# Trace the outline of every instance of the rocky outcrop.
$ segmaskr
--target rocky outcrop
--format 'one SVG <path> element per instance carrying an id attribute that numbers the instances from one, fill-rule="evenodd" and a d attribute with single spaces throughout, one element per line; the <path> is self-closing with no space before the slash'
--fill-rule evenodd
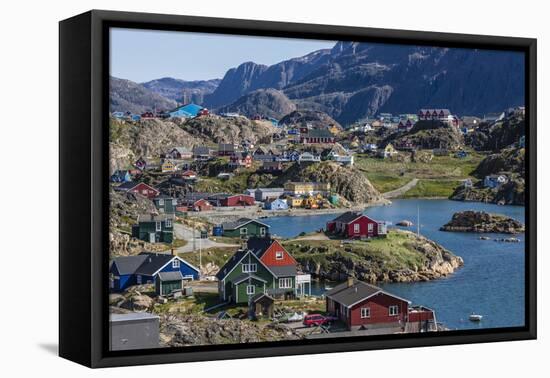
<path id="1" fill-rule="evenodd" d="M 306 110 L 297 110 L 288 114 L 279 120 L 279 124 L 292 126 L 293 125 L 309 124 L 315 127 L 327 127 L 331 125 L 334 125 L 341 128 L 340 124 L 326 113 L 320 111 Z"/>
<path id="2" fill-rule="evenodd" d="M 161 327 L 160 331 L 161 335 L 161 346 L 166 347 L 176 347 L 192 345 L 209 345 L 232 344 L 254 343 L 266 341 L 297 340 L 302 338 L 297 332 L 290 328 L 283 325 L 273 324 L 264 325 L 259 323 L 242 321 L 238 319 L 219 319 L 202 316 L 192 315 L 186 316 L 166 315 L 162 314 L 160 319 Z"/>
<path id="3" fill-rule="evenodd" d="M 521 222 L 501 214 L 493 214 L 481 211 L 465 211 L 455 213 L 450 221 L 439 229 L 443 231 L 458 232 L 489 233 L 500 233 L 513 234 L 525 232 L 525 227 Z"/>
<path id="4" fill-rule="evenodd" d="M 458 150 L 464 146 L 464 139 L 459 130 L 445 123 L 438 121 L 418 121 L 410 131 L 403 133 L 395 133 L 386 138 L 382 143 L 382 145 L 389 143 L 397 144 L 403 141 L 411 141 L 418 149 L 435 149 L 439 148 L 451 150 Z"/>
<path id="5" fill-rule="evenodd" d="M 115 160 L 114 154 L 118 151 L 128 151 L 128 158 L 118 157 L 116 159 L 129 160 L 140 157 L 157 156 L 176 146 L 192 147 L 196 145 L 202 145 L 204 141 L 203 137 L 192 135 L 186 131 L 178 124 L 169 120 L 153 119 L 147 119 L 136 122 L 129 122 L 116 120 L 112 119 L 110 125 L 110 141 L 117 149 L 111 151 L 111 159 Z"/>
<path id="6" fill-rule="evenodd" d="M 281 186 L 288 181 L 312 181 L 326 183 L 330 183 L 331 190 L 343 197 L 347 200 L 357 204 L 383 203 L 388 201 L 383 199 L 382 195 L 374 187 L 363 173 L 355 167 L 345 167 L 333 162 L 327 161 L 319 163 L 315 163 L 307 165 L 303 164 L 295 164 L 288 169 L 272 183 L 273 187 Z"/>
<path id="7" fill-rule="evenodd" d="M 266 89 L 260 89 L 247 94 L 230 105 L 223 107 L 217 110 L 222 113 L 235 112 L 251 118 L 256 115 L 271 117 L 278 119 L 294 111 L 296 108 L 295 104 L 286 97 L 283 92 L 270 88 Z"/>
<path id="8" fill-rule="evenodd" d="M 498 151 L 516 144 L 519 141 L 520 137 L 525 135 L 525 119 L 523 115 L 519 114 L 513 114 L 498 121 L 490 123 L 486 122 L 482 123 L 474 132 L 467 134 L 465 138 L 466 144 L 477 150 L 484 151 Z"/>
<path id="9" fill-rule="evenodd" d="M 269 143 L 272 135 L 278 131 L 269 121 L 253 121 L 243 117 L 231 118 L 225 118 L 215 115 L 211 115 L 206 117 L 199 117 L 189 120 L 181 125 L 183 130 L 196 138 L 200 138 L 211 143 L 241 143 L 244 139 L 253 143 L 264 142 Z"/>
<path id="10" fill-rule="evenodd" d="M 311 274 L 318 278 L 339 281 L 351 276 L 370 283 L 383 282 L 403 282 L 426 281 L 444 277 L 450 274 L 463 265 L 462 259 L 435 242 L 426 238 L 407 231 L 391 231 L 387 239 L 378 240 L 374 243 L 358 241 L 347 245 L 335 245 L 331 242 L 327 242 L 323 245 L 311 244 L 306 241 L 293 242 L 285 245 L 297 260 L 303 271 Z"/>

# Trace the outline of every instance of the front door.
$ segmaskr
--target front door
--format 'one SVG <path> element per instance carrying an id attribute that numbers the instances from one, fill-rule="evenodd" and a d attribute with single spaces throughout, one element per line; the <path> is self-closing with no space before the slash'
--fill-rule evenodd
<path id="1" fill-rule="evenodd" d="M 155 243 L 156 241 L 156 233 L 152 232 L 150 233 L 149 234 L 149 242 L 151 243 Z"/>

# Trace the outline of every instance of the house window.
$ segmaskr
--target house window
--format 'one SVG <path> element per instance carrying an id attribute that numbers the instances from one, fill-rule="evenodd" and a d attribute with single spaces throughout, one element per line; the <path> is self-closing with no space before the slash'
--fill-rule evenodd
<path id="1" fill-rule="evenodd" d="M 253 263 L 254 264 L 242 264 L 242 272 L 245 273 L 250 273 L 257 272 L 257 264 Z"/>
<path id="2" fill-rule="evenodd" d="M 360 224 L 354 224 L 353 230 L 354 228 L 354 233 L 359 233 L 360 231 Z"/>
<path id="3" fill-rule="evenodd" d="M 145 195 L 149 194 L 148 193 L 148 190 L 144 189 L 143 191 L 142 189 L 142 194 Z"/>
<path id="4" fill-rule="evenodd" d="M 172 262 L 172 268 L 176 268 L 176 269 L 180 267 L 180 261 L 178 259 L 174 259 Z"/>
<path id="5" fill-rule="evenodd" d="M 137 275 L 136 280 L 138 285 L 141 285 L 142 283 L 142 277 L 141 275 Z"/>
<path id="6" fill-rule="evenodd" d="M 279 288 L 284 289 L 292 288 L 292 278 L 280 278 L 279 281 Z"/>
<path id="7" fill-rule="evenodd" d="M 266 231 L 265 227 L 260 227 L 260 234 L 261 236 L 265 236 L 266 235 Z"/>
<path id="8" fill-rule="evenodd" d="M 168 219 L 164 222 L 166 222 L 166 226 L 167 228 L 171 228 L 172 226 L 172 220 L 170 219 Z"/>
<path id="9" fill-rule="evenodd" d="M 247 285 L 246 291 L 247 295 L 251 295 L 255 294 L 255 286 L 253 285 Z"/>
<path id="10" fill-rule="evenodd" d="M 161 222 L 156 222 L 156 231 L 161 231 L 162 229 L 162 227 Z"/>
<path id="11" fill-rule="evenodd" d="M 398 306 L 396 305 L 392 305 L 390 306 L 389 307 L 389 316 L 397 316 L 398 314 Z"/>
<path id="12" fill-rule="evenodd" d="M 370 318 L 370 308 L 368 307 L 363 307 L 365 308 L 361 308 L 361 318 Z"/>
<path id="13" fill-rule="evenodd" d="M 281 251 L 276 251 L 275 256 L 276 260 L 282 260 L 284 256 L 283 257 L 283 252 Z"/>
<path id="14" fill-rule="evenodd" d="M 163 206 L 164 204 L 164 199 L 159 199 L 159 206 Z"/>
<path id="15" fill-rule="evenodd" d="M 241 228 L 240 230 L 240 234 L 243 235 L 247 235 L 247 228 Z"/>
<path id="16" fill-rule="evenodd" d="M 371 223 L 369 223 L 368 226 L 368 232 L 371 233 L 373 232 L 373 226 L 375 226 Z"/>

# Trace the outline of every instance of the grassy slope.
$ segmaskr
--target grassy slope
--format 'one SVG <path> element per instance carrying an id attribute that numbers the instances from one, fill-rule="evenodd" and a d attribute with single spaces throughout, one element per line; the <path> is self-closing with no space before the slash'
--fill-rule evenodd
<path id="1" fill-rule="evenodd" d="M 468 157 L 460 159 L 453 156 L 434 156 L 431 162 L 400 162 L 388 159 L 371 158 L 359 154 L 356 159 L 356 164 L 367 176 L 373 185 L 382 193 L 396 189 L 414 178 L 420 179 L 419 184 L 405 195 L 406 198 L 421 197 L 449 197 L 460 180 L 471 177 L 473 172 L 484 156 L 478 153 L 470 151 Z"/>
<path id="2" fill-rule="evenodd" d="M 342 246 L 340 240 L 318 241 L 311 240 L 289 241 L 282 243 L 298 261 L 312 261 L 318 263 L 322 266 L 331 264 L 329 257 L 341 254 L 353 261 L 367 261 L 376 265 L 382 266 L 388 270 L 410 269 L 415 270 L 421 267 L 425 258 L 421 253 L 415 250 L 408 245 L 411 241 L 412 234 L 400 231 L 389 231 L 387 238 L 373 239 L 367 242 L 361 241 L 356 241 Z M 311 246 L 315 252 L 311 253 Z"/>

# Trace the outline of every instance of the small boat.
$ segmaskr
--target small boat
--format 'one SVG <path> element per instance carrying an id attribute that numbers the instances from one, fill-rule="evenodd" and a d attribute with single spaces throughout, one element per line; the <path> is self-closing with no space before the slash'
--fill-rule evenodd
<path id="1" fill-rule="evenodd" d="M 471 315 L 470 313 L 469 320 L 474 322 L 478 322 L 482 320 L 483 316 L 479 314 L 476 314 L 472 313 Z"/>
<path id="2" fill-rule="evenodd" d="M 324 287 L 326 291 L 327 289 L 327 291 L 332 289 L 334 288 L 328 285 L 324 285 L 326 286 Z"/>

